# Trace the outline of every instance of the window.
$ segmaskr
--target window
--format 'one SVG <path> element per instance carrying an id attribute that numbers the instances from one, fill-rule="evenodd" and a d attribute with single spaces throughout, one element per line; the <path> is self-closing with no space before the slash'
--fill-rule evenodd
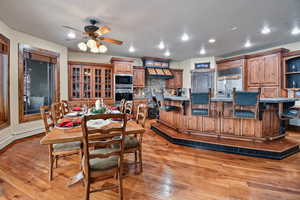
<path id="1" fill-rule="evenodd" d="M 58 54 L 51 52 L 34 48 L 29 48 L 24 45 L 20 45 L 19 52 L 20 65 L 19 69 L 20 103 L 20 122 L 24 122 L 29 121 L 40 119 L 40 106 L 51 105 L 55 101 L 59 101 L 59 84 L 58 80 L 59 75 L 58 64 Z"/>
<path id="2" fill-rule="evenodd" d="M 10 125 L 10 111 L 9 105 L 10 107 L 9 96 L 9 57 L 10 43 L 9 39 L 0 34 L 0 129 L 4 128 Z"/>

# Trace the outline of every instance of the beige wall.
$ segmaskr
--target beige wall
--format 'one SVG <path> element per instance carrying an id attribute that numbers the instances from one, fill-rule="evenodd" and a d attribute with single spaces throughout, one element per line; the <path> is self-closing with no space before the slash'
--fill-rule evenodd
<path id="1" fill-rule="evenodd" d="M 69 51 L 68 56 L 68 60 L 71 61 L 89 62 L 100 63 L 110 63 L 111 56 L 112 57 L 113 57 L 112 55 L 100 54 L 89 53 L 79 52 L 75 52 Z M 135 58 L 135 60 L 133 64 L 135 66 L 142 66 L 143 64 L 140 58 Z M 119 57 L 121 56 L 117 56 L 115 57 Z"/>
<path id="2" fill-rule="evenodd" d="M 215 59 L 215 57 L 204 57 L 200 58 L 194 58 L 181 61 L 174 61 L 170 63 L 170 68 L 184 69 L 183 70 L 183 87 L 186 88 L 190 88 L 191 86 L 191 73 L 190 73 L 194 68 L 194 64 L 197 63 L 201 63 L 210 62 L 211 68 L 215 68 L 216 64 Z"/>
<path id="3" fill-rule="evenodd" d="M 42 121 L 37 121 L 19 124 L 18 105 L 18 44 L 20 43 L 56 52 L 60 54 L 60 64 L 61 98 L 67 98 L 67 48 L 63 46 L 34 37 L 33 36 L 16 31 L 10 28 L 0 20 L 0 33 L 10 39 L 10 87 L 10 99 L 11 121 L 11 126 L 0 131 L 0 149 L 14 140 L 20 138 L 42 132 L 43 130 L 43 126 Z"/>

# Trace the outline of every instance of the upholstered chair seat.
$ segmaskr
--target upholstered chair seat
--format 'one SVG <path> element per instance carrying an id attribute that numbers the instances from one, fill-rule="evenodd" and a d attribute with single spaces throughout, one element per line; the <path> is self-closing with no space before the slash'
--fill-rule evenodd
<path id="1" fill-rule="evenodd" d="M 240 118 L 255 118 L 255 113 L 251 111 L 247 110 L 235 110 L 234 112 L 234 116 Z"/>
<path id="2" fill-rule="evenodd" d="M 94 158 L 89 160 L 90 168 L 93 171 L 103 171 L 112 169 L 117 167 L 118 165 L 118 161 L 119 157 L 117 156 L 110 156 L 112 157 L 104 158 Z M 90 152 L 90 155 L 103 154 L 104 154 L 117 151 L 120 149 L 110 148 L 104 148 L 100 149 L 97 149 Z"/>
<path id="3" fill-rule="evenodd" d="M 138 137 L 132 136 L 125 136 L 124 145 L 125 143 L 124 148 L 127 149 L 134 148 L 138 147 L 139 143 L 138 139 L 136 138 Z M 119 144 L 115 144 L 114 143 L 113 148 L 119 148 Z"/>
<path id="4" fill-rule="evenodd" d="M 65 143 L 53 144 L 53 152 L 69 151 L 72 150 L 80 150 L 81 148 L 81 142 L 77 141 L 78 142 L 69 142 Z"/>
<path id="5" fill-rule="evenodd" d="M 203 109 L 193 108 L 192 111 L 192 115 L 208 115 L 209 112 L 208 109 Z"/>

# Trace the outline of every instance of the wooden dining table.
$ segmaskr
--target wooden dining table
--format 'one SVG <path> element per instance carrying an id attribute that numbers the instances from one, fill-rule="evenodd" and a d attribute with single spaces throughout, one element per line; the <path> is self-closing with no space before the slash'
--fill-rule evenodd
<path id="1" fill-rule="evenodd" d="M 81 126 L 74 128 L 63 129 L 59 128 L 54 128 L 41 139 L 40 144 L 45 145 L 55 144 L 68 142 L 81 141 L 83 136 Z M 145 132 L 145 129 L 134 121 L 128 120 L 130 121 L 127 121 L 125 134 L 128 135 L 137 134 L 141 134 Z M 100 127 L 104 129 L 107 128 L 116 127 L 120 127 L 120 122 L 114 121 L 113 122 L 109 124 L 102 127 Z M 90 139 L 95 139 L 100 135 L 96 134 L 90 135 Z"/>

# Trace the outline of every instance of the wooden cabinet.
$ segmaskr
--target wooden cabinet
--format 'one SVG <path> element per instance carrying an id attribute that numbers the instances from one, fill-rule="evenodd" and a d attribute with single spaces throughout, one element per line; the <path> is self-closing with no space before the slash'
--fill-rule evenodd
<path id="1" fill-rule="evenodd" d="M 261 87 L 261 97 L 264 98 L 276 97 L 285 96 L 286 92 L 283 89 L 282 81 L 283 73 L 283 69 L 281 60 L 282 56 L 287 50 L 285 49 L 276 49 L 269 51 L 251 55 L 247 55 L 247 74 L 246 79 L 248 80 L 246 89 L 252 91 L 256 90 Z"/>
<path id="2" fill-rule="evenodd" d="M 112 101 L 113 87 L 112 77 L 113 73 L 113 66 L 109 64 L 88 63 L 78 62 L 69 62 L 69 100 L 76 100 L 81 101 L 102 98 L 106 100 Z"/>
<path id="3" fill-rule="evenodd" d="M 133 70 L 133 87 L 138 88 L 144 88 L 145 86 L 145 69 L 142 67 L 134 67 Z"/>
<path id="4" fill-rule="evenodd" d="M 179 69 L 171 69 L 171 71 L 174 77 L 172 79 L 168 79 L 166 82 L 166 88 L 173 89 L 182 88 L 183 86 L 183 70 Z"/>
<path id="5" fill-rule="evenodd" d="M 133 74 L 133 61 L 135 60 L 127 58 L 122 58 L 112 57 L 111 60 L 111 62 L 114 66 L 114 73 L 117 74 Z"/>

